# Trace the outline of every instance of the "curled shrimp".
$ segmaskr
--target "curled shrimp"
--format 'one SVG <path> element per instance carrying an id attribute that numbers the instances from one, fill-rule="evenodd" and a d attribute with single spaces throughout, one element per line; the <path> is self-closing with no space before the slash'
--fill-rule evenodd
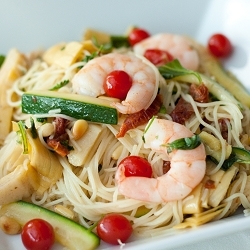
<path id="1" fill-rule="evenodd" d="M 145 51 L 149 49 L 158 49 L 166 51 L 170 53 L 174 58 L 179 60 L 183 67 L 184 67 L 191 70 L 197 70 L 199 65 L 199 59 L 198 52 L 197 52 L 189 41 L 187 37 L 179 35 L 173 34 L 164 33 L 160 33 L 143 40 L 135 45 L 133 48 L 135 53 L 140 55 L 144 55 Z"/>
<path id="2" fill-rule="evenodd" d="M 133 54 L 126 54 L 110 53 L 93 59 L 90 61 L 73 77 L 72 82 L 73 90 L 75 93 L 97 97 L 106 93 L 105 92 L 103 86 L 106 76 L 114 70 L 122 70 L 129 74 L 132 79 L 132 85 L 127 94 L 126 98 L 121 102 L 115 102 L 112 104 L 120 113 L 129 114 L 137 112 L 143 109 L 147 109 L 156 97 L 161 76 L 155 66 L 143 57 L 136 56 Z"/>
<path id="3" fill-rule="evenodd" d="M 165 145 L 179 139 L 193 136 L 193 133 L 183 125 L 164 119 L 154 119 L 149 121 L 145 131 L 144 137 L 145 141 L 144 147 L 149 148 L 159 153 L 163 153 L 166 158 L 165 160 L 170 161 L 170 168 L 165 175 L 154 178 L 132 176 L 126 177 L 124 173 L 124 164 L 119 165 L 115 176 L 118 186 L 119 192 L 125 196 L 134 199 L 150 202 L 155 202 L 159 203 L 179 200 L 185 198 L 202 180 L 205 174 L 206 166 L 205 160 L 206 156 L 204 145 L 201 144 L 193 149 L 183 150 L 185 149 L 176 149 L 169 153 L 167 148 Z"/>

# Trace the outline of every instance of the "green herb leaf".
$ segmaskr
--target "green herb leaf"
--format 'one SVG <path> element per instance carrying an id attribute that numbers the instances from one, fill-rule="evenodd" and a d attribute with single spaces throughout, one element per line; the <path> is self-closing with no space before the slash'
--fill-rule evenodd
<path id="1" fill-rule="evenodd" d="M 59 89 L 65 86 L 69 83 L 69 80 L 63 80 L 65 81 L 61 81 L 61 82 L 56 84 L 55 86 L 48 90 L 53 91 L 54 91 Z"/>
<path id="2" fill-rule="evenodd" d="M 144 130 L 142 138 L 143 142 L 145 142 L 144 134 L 148 131 L 149 127 L 151 126 L 153 122 L 156 117 L 157 116 L 153 116 L 149 121 L 147 125 Z"/>
<path id="3" fill-rule="evenodd" d="M 36 129 L 34 120 L 31 116 L 30 118 L 31 126 L 31 130 L 32 138 L 36 139 L 38 136 L 37 129 Z"/>
<path id="4" fill-rule="evenodd" d="M 199 146 L 201 143 L 200 137 L 198 135 L 194 135 L 191 137 L 181 138 L 174 141 L 170 143 L 162 145 L 166 147 L 167 147 L 167 152 L 170 153 L 174 150 L 177 149 L 186 150 L 190 150 L 195 148 Z"/>
<path id="5" fill-rule="evenodd" d="M 19 121 L 18 124 L 19 128 L 19 132 L 21 136 L 21 140 L 23 145 L 23 154 L 28 154 L 28 142 L 26 134 L 26 130 L 25 125 L 23 121 Z"/>
<path id="6" fill-rule="evenodd" d="M 128 37 L 126 36 L 118 36 L 112 35 L 110 36 L 111 42 L 113 47 L 116 48 L 126 47 L 126 48 L 130 46 L 128 39 Z"/>
<path id="7" fill-rule="evenodd" d="M 163 104 L 160 108 L 159 113 L 164 114 L 168 113 L 167 112 L 167 109 Z"/>
<path id="8" fill-rule="evenodd" d="M 177 59 L 174 60 L 162 66 L 158 67 L 158 69 L 161 75 L 166 79 L 171 79 L 179 76 L 188 75 L 193 75 L 200 81 L 198 82 L 202 82 L 202 80 L 200 74 L 194 71 L 190 70 L 184 68 Z"/>
<path id="9" fill-rule="evenodd" d="M 72 145 L 71 147 L 69 144 L 69 140 L 63 140 L 59 142 L 61 143 L 60 144 L 64 146 L 66 149 L 70 151 L 74 149 Z"/>
<path id="10" fill-rule="evenodd" d="M 87 63 L 88 62 L 96 57 L 100 56 L 99 55 L 99 51 L 96 51 L 90 54 L 91 55 L 87 55 L 83 58 L 83 62 Z"/>
<path id="11" fill-rule="evenodd" d="M 0 55 L 0 68 L 4 62 L 5 58 L 5 56 L 4 55 Z"/>
<path id="12" fill-rule="evenodd" d="M 98 42 L 96 38 L 94 36 L 92 39 L 93 44 L 98 48 L 99 48 L 99 53 L 104 53 L 104 54 L 109 52 L 111 51 L 113 47 L 111 41 L 110 43 L 100 44 Z"/>
<path id="13" fill-rule="evenodd" d="M 48 122 L 47 121 L 47 118 L 46 117 L 44 118 L 38 118 L 40 117 L 36 118 L 37 122 L 44 123 Z"/>

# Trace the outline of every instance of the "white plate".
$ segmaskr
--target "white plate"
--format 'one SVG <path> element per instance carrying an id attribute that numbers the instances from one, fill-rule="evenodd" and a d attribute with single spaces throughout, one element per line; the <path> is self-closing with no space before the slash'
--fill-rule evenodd
<path id="1" fill-rule="evenodd" d="M 35 49 L 45 48 L 62 41 L 79 40 L 85 28 L 90 27 L 116 34 L 122 34 L 129 25 L 137 25 L 145 28 L 152 33 L 165 32 L 187 34 L 194 37 L 199 41 L 205 44 L 209 36 L 216 32 L 221 32 L 227 35 L 234 45 L 235 49 L 233 56 L 225 62 L 226 67 L 236 74 L 249 91 L 250 89 L 249 75 L 250 61 L 250 33 L 248 29 L 250 25 L 250 0 L 244 0 L 169 0 L 128 0 L 124 1 L 112 0 L 99 1 L 95 0 L 83 1 L 84 0 L 59 1 L 45 0 L 41 1 L 27 0 L 18 1 L 12 0 L 0 0 L 0 14 L 1 18 L 0 27 L 1 34 L 0 45 L 0 54 L 5 53 L 11 48 L 15 47 L 24 52 L 29 52 Z M 125 245 L 124 249 L 134 250 L 145 249 L 170 249 L 189 245 L 193 249 L 212 249 L 211 246 L 221 249 L 227 245 L 227 250 L 235 249 L 235 244 L 228 244 L 227 240 L 239 236 L 239 232 L 250 229 L 250 217 L 245 217 L 240 210 L 239 213 L 231 217 L 190 230 L 186 230 L 174 235 L 141 240 L 135 240 Z M 0 232 L 1 249 L 9 250 L 18 249 L 24 249 L 19 236 L 7 236 Z M 245 241 L 237 243 L 238 249 L 248 249 Z M 98 249 L 121 249 L 118 247 L 112 247 L 102 244 Z M 215 244 L 210 239 L 217 239 L 219 244 Z M 57 245 L 52 249 L 63 249 Z M 226 235 L 233 235 L 227 239 Z"/>

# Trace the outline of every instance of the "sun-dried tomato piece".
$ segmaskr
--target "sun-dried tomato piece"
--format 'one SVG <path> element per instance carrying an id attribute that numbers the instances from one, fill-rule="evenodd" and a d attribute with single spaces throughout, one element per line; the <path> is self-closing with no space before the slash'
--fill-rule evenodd
<path id="1" fill-rule="evenodd" d="M 177 103 L 175 108 L 174 109 L 170 114 L 170 117 L 171 115 L 173 121 L 181 124 L 185 124 L 185 121 L 189 119 L 194 113 L 194 111 L 192 105 L 184 100 L 183 98 L 180 98 Z"/>
<path id="2" fill-rule="evenodd" d="M 215 189 L 215 182 L 212 180 L 210 179 L 206 181 L 204 185 L 205 188 L 210 189 Z"/>
<path id="3" fill-rule="evenodd" d="M 52 148 L 56 153 L 63 157 L 67 155 L 69 152 L 69 151 L 65 146 L 60 143 L 62 142 L 55 140 L 57 139 L 49 139 L 48 137 L 47 142 L 48 146 Z"/>
<path id="4" fill-rule="evenodd" d="M 209 100 L 209 91 L 207 87 L 203 84 L 199 85 L 195 84 L 191 84 L 190 89 L 189 87 L 189 92 L 190 94 L 196 102 L 205 103 L 207 103 Z"/>
<path id="5" fill-rule="evenodd" d="M 152 117 L 158 113 L 162 105 L 162 99 L 161 95 L 158 94 L 155 99 L 149 107 L 148 109 L 144 110 L 144 109 L 138 112 L 128 115 L 124 121 L 121 127 L 119 132 L 116 136 L 117 138 L 122 137 L 125 135 L 128 130 L 135 128 L 139 126 L 147 123 Z"/>

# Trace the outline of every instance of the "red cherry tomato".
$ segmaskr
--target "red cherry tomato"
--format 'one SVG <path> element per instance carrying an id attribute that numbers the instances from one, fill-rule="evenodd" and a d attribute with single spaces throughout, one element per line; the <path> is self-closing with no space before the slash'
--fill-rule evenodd
<path id="1" fill-rule="evenodd" d="M 55 239 L 53 227 L 52 228 L 51 224 L 44 220 L 40 219 L 34 219 L 29 221 L 28 221 L 24 226 L 21 233 L 21 238 L 24 245 L 27 250 L 49 250 L 53 246 Z"/>
<path id="2" fill-rule="evenodd" d="M 146 30 L 138 28 L 134 28 L 129 34 L 128 37 L 129 43 L 132 47 L 133 46 L 137 43 L 149 37 L 150 37 L 150 35 Z"/>
<path id="3" fill-rule="evenodd" d="M 212 54 L 216 57 L 221 58 L 225 58 L 229 56 L 232 52 L 233 51 L 233 47 L 230 41 L 225 35 L 219 33 L 211 36 L 208 41 L 208 48 L 211 53 Z"/>
<path id="4" fill-rule="evenodd" d="M 105 91 L 108 96 L 118 98 L 122 100 L 124 100 L 125 99 L 128 92 L 132 85 L 132 80 L 130 76 L 124 71 L 120 70 L 115 70 L 108 74 L 104 82 L 104 84 L 103 86 Z"/>
<path id="5" fill-rule="evenodd" d="M 166 51 L 158 49 L 149 49 L 145 51 L 144 56 L 145 57 L 151 62 L 155 65 L 159 66 L 162 65 L 163 65 L 173 60 L 174 59 L 172 55 Z"/>
<path id="6" fill-rule="evenodd" d="M 129 156 L 125 158 L 120 162 L 120 166 L 122 163 L 124 167 L 124 172 L 126 177 L 133 176 L 137 176 L 151 178 L 152 176 L 152 168 L 149 162 L 145 159 L 139 156 Z"/>
<path id="7" fill-rule="evenodd" d="M 131 235 L 133 230 L 132 226 L 129 220 L 124 216 L 120 214 L 108 214 L 105 216 L 98 222 L 97 227 L 97 233 L 100 238 L 104 241 L 110 244 L 117 245 L 119 244 L 119 242 L 125 243 Z"/>

